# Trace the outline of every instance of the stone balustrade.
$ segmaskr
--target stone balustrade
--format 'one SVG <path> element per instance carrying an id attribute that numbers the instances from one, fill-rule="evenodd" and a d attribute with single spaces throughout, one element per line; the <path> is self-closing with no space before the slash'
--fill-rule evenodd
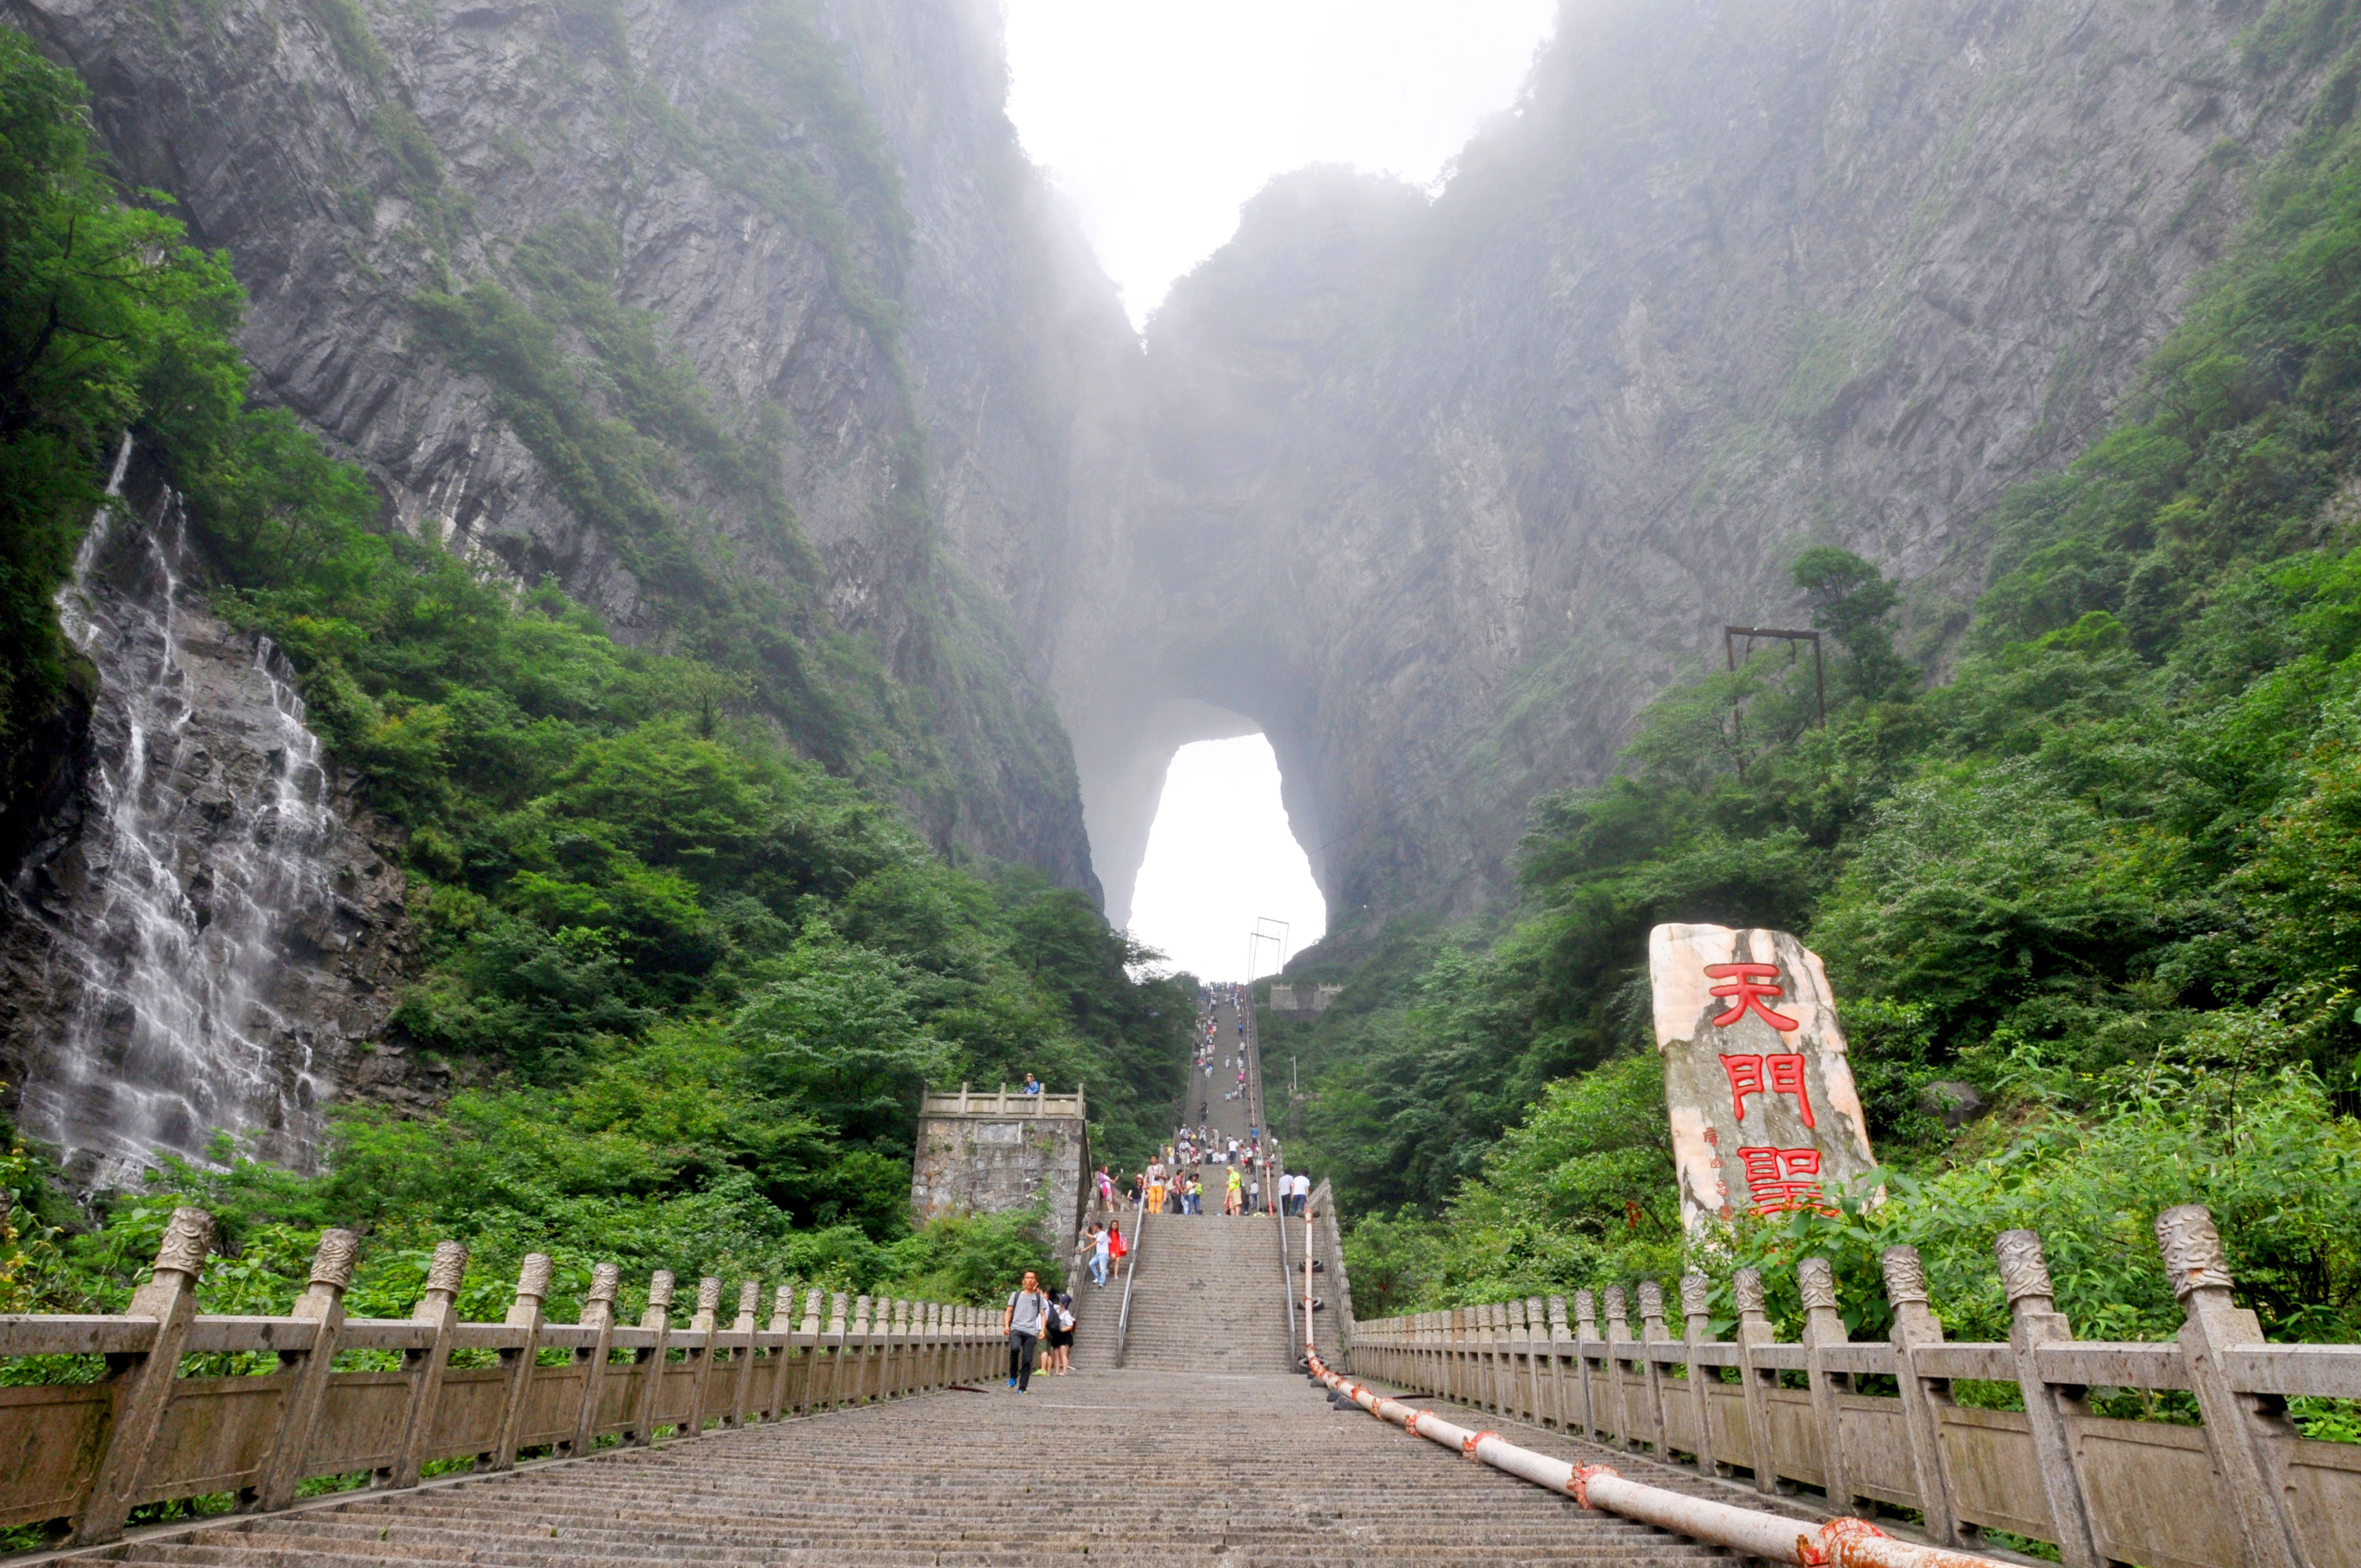
<path id="1" fill-rule="evenodd" d="M 0 1388 L 0 1527 L 47 1523 L 59 1539 L 82 1545 L 117 1539 L 132 1508 L 154 1502 L 232 1493 L 245 1511 L 285 1508 L 308 1478 L 365 1475 L 379 1488 L 416 1486 L 427 1465 L 458 1460 L 477 1470 L 508 1470 L 529 1453 L 571 1459 L 602 1447 L 685 1441 L 825 1408 L 885 1399 L 993 1375 L 1003 1351 L 996 1311 L 822 1290 L 777 1284 L 763 1323 L 761 1282 L 740 1284 L 734 1318 L 722 1316 L 723 1280 L 704 1278 L 686 1322 L 675 1321 L 674 1276 L 654 1274 L 638 1325 L 615 1321 L 620 1269 L 600 1264 L 577 1323 L 547 1321 L 551 1260 L 536 1253 L 524 1260 L 511 1306 L 500 1323 L 463 1321 L 455 1311 L 467 1255 L 456 1242 L 437 1247 L 420 1301 L 407 1320 L 348 1319 L 342 1310 L 357 1248 L 351 1232 L 324 1233 L 305 1289 L 286 1317 L 198 1315 L 193 1306 L 213 1226 L 203 1210 L 176 1211 L 150 1275 L 123 1315 L 0 1315 L 0 1356 L 104 1356 L 104 1380 Z M 275 1353 L 277 1370 L 252 1376 L 183 1376 L 184 1356 Z M 335 1371 L 337 1355 L 364 1350 L 398 1354 L 398 1368 Z"/>
<path id="2" fill-rule="evenodd" d="M 1914 1248 L 1889 1248 L 1883 1266 L 1896 1323 L 1887 1343 L 1849 1341 L 1827 1259 L 1805 1258 L 1797 1270 L 1805 1315 L 1802 1343 L 1777 1341 L 1754 1270 L 1734 1276 L 1735 1340 L 1712 1334 L 1707 1278 L 1692 1274 L 1680 1282 L 1676 1336 L 1657 1283 L 1576 1293 L 1571 1324 L 1565 1297 L 1537 1298 L 1359 1322 L 1351 1347 L 1356 1375 L 1727 1475 L 1746 1475 L 1764 1493 L 1821 1488 L 1832 1511 L 1916 1510 L 1938 1545 L 1971 1545 L 1991 1529 L 2054 1544 L 2067 1568 L 2128 1563 L 2190 1568 L 2316 1568 L 2361 1563 L 2361 1445 L 2303 1440 L 2284 1416 L 2291 1396 L 2361 1398 L 2361 1346 L 2267 1343 L 2253 1313 L 2235 1306 L 2222 1246 L 2207 1211 L 2195 1204 L 2165 1212 L 2156 1228 L 2186 1321 L 2173 1343 L 2077 1342 L 2055 1300 L 2037 1234 L 2004 1233 L 1995 1250 L 2014 1322 L 2007 1343 L 1946 1342 Z M 2202 1424 L 2101 1418 L 2085 1402 L 2092 1388 L 2191 1391 Z M 2023 1410 L 1961 1407 L 1951 1391 L 1961 1379 L 2018 1386 Z M 1863 1378 L 1896 1391 L 1863 1392 Z"/>

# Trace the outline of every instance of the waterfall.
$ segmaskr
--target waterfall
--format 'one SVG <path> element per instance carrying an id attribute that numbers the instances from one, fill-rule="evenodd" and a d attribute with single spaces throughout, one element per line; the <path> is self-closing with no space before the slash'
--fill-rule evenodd
<path id="1" fill-rule="evenodd" d="M 129 1183 L 159 1150 L 203 1157 L 216 1129 L 248 1137 L 272 1157 L 302 1161 L 315 1137 L 318 1091 L 309 1045 L 272 1007 L 274 988 L 304 919 L 332 901 L 325 851 L 336 829 L 320 751 L 282 653 L 258 636 L 248 661 L 236 657 L 240 641 L 186 593 L 191 563 L 181 499 L 168 488 L 144 519 L 123 498 L 127 441 L 57 605 L 66 636 L 100 671 L 78 890 L 71 917 L 60 922 L 49 961 L 71 979 L 75 994 L 42 1073 L 25 1086 L 27 1128 L 65 1146 L 73 1174 L 100 1187 Z"/>

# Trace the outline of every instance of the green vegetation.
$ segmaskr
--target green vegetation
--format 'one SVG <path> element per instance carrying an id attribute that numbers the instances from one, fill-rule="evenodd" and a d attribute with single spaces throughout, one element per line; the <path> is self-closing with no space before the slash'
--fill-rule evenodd
<path id="1" fill-rule="evenodd" d="M 363 772 L 371 806 L 402 830 L 425 970 L 395 1015 L 410 1040 L 460 1063 L 473 1087 L 430 1117 L 348 1109 L 335 1118 L 324 1174 L 293 1176 L 217 1148 L 219 1169 L 173 1167 L 79 1235 L 31 1151 L 12 1149 L 0 1174 L 15 1201 L 0 1232 L 0 1299 L 14 1307 L 121 1304 L 176 1194 L 216 1211 L 231 1256 L 208 1277 L 205 1300 L 218 1310 L 284 1307 L 321 1226 L 358 1225 L 368 1239 L 355 1310 L 405 1310 L 434 1241 L 456 1236 L 476 1248 L 469 1310 L 489 1313 L 525 1250 L 554 1254 L 563 1293 L 579 1293 L 593 1260 L 618 1259 L 636 1281 L 655 1267 L 985 1297 L 1019 1264 L 1054 1272 L 1020 1213 L 909 1231 L 906 1213 L 915 1103 L 922 1081 L 1043 1080 L 1087 1090 L 1106 1158 L 1144 1159 L 1185 1058 L 1194 993 L 1185 982 L 1130 980 L 1141 954 L 1076 894 L 1018 867 L 950 867 L 880 795 L 812 759 L 856 750 L 869 731 L 798 696 L 781 670 L 840 658 L 839 640 L 806 648 L 720 595 L 643 482 L 660 465 L 649 432 L 790 530 L 749 433 L 730 428 L 660 348 L 651 324 L 600 289 L 599 232 L 569 219 L 517 247 L 530 306 L 488 285 L 421 306 L 516 398 L 511 418 L 548 409 L 588 470 L 577 504 L 606 505 L 714 632 L 757 644 L 751 663 L 685 637 L 670 649 L 625 649 L 553 587 L 524 590 L 424 539 L 377 532 L 374 492 L 282 411 L 252 408 L 232 336 L 242 301 L 221 258 L 190 248 L 168 216 L 121 208 L 92 164 L 76 82 L 0 28 L 0 464 L 5 464 L 9 739 L 57 700 L 70 672 L 50 607 L 125 428 L 179 487 L 215 571 L 215 607 L 287 650 L 333 753 Z M 597 347 L 596 397 L 552 342 L 558 323 Z M 908 695 L 848 656 L 829 676 L 906 706 Z"/>
<path id="2" fill-rule="evenodd" d="M 2018 485 L 1993 508 L 1983 592 L 1949 680 L 1928 688 L 1887 627 L 1898 591 L 1841 550 L 1806 550 L 1794 574 L 1837 646 L 1827 728 L 1782 651 L 1672 689 L 1645 716 L 1617 780 L 1542 800 L 1524 850 L 1521 904 L 1487 925 L 1393 930 L 1321 1020 L 1274 1025 L 1265 1045 L 1315 1069 L 1291 1119 L 1359 1222 L 1349 1245 L 1364 1314 L 1671 1274 L 1685 1263 L 1651 1033 L 1643 939 L 1660 920 L 1772 926 L 1800 931 L 1829 962 L 1891 1200 L 1878 1208 L 1749 1223 L 1686 1258 L 1723 1277 L 1737 1261 L 1777 1263 L 1793 1329 L 1792 1259 L 1809 1249 L 1837 1259 L 1847 1320 L 1870 1333 L 1884 1321 L 1875 1249 L 1900 1240 L 1923 1247 L 1941 1315 L 1960 1333 L 1996 1335 L 2004 1321 L 1990 1247 L 1997 1230 L 2029 1225 L 2046 1235 L 2062 1306 L 2089 1336 L 2166 1336 L 2178 1321 L 2147 1226 L 2162 1206 L 2202 1200 L 2221 1220 L 2244 1294 L 2276 1336 L 2361 1338 L 2361 540 L 2350 495 L 2361 454 L 2361 126 L 2351 123 L 2360 51 L 2334 65 L 2306 129 L 2255 180 L 2252 220 L 2155 359 L 2130 414 L 2066 472 Z M 2312 48 L 2309 16 L 2351 27 L 2326 5 L 2275 11 L 2257 48 Z M 1938 1119 L 1930 1084 L 1971 1084 L 1993 1108 L 1957 1129 Z"/>

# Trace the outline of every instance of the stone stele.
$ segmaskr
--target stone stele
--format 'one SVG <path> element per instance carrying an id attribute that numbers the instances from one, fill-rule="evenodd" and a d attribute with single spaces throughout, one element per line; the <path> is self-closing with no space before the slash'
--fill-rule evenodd
<path id="1" fill-rule="evenodd" d="M 1820 959 L 1785 932 L 1667 923 L 1651 931 L 1649 951 L 1656 1036 L 1664 1065 L 1667 1105 L 1685 1225 L 1692 1234 L 1708 1219 L 1730 1220 L 1741 1212 L 1829 1206 L 1834 1194 L 1875 1165 L 1833 999 Z"/>

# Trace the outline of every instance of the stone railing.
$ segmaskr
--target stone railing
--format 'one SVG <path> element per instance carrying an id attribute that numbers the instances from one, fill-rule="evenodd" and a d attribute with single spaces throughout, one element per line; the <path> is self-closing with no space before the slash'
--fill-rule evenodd
<path id="1" fill-rule="evenodd" d="M 673 1324 L 674 1276 L 654 1274 L 639 1326 L 615 1321 L 620 1269 L 600 1264 L 577 1324 L 546 1321 L 551 1260 L 529 1255 L 503 1322 L 463 1322 L 455 1312 L 467 1251 L 454 1242 L 436 1248 L 420 1301 L 408 1320 L 348 1319 L 342 1309 L 357 1247 L 351 1232 L 324 1233 L 305 1289 L 286 1317 L 197 1315 L 193 1299 L 213 1230 L 208 1214 L 186 1207 L 175 1212 L 147 1282 L 122 1316 L 0 1315 L 0 1356 L 104 1356 L 104 1380 L 0 1388 L 0 1527 L 50 1523 L 57 1537 L 79 1544 L 116 1540 L 136 1506 L 230 1493 L 247 1512 L 285 1508 L 311 1477 L 367 1475 L 379 1488 L 414 1486 L 429 1464 L 463 1459 L 478 1470 L 510 1469 L 528 1452 L 578 1458 L 617 1438 L 625 1446 L 697 1439 L 710 1427 L 739 1428 L 817 1409 L 885 1398 L 989 1375 L 1002 1344 L 996 1316 L 971 1307 L 858 1297 L 807 1289 L 796 1320 L 794 1284 L 775 1288 L 768 1326 L 758 1326 L 760 1282 L 742 1282 L 733 1321 L 720 1318 L 721 1279 L 704 1278 L 687 1324 Z M 252 1376 L 183 1376 L 183 1357 L 239 1353 L 275 1354 L 276 1370 Z M 334 1371 L 336 1355 L 361 1350 L 399 1354 L 398 1370 Z M 453 1365 L 454 1353 L 492 1353 L 492 1365 Z"/>
<path id="2" fill-rule="evenodd" d="M 927 1091 L 922 1097 L 921 1115 L 944 1116 L 953 1115 L 1047 1117 L 1088 1120 L 1085 1095 L 1080 1089 L 1071 1093 L 1027 1092 L 1002 1083 L 994 1091 L 973 1091 L 964 1083 L 958 1092 Z"/>
<path id="3" fill-rule="evenodd" d="M 1818 1486 L 1839 1514 L 1879 1504 L 1922 1513 L 1927 1536 L 1943 1546 L 1971 1543 L 1987 1528 L 2054 1543 L 2066 1568 L 2126 1562 L 2186 1568 L 2290 1568 L 2361 1563 L 2361 1446 L 2301 1439 L 2284 1416 L 2289 1397 L 2361 1398 L 2361 1346 L 2268 1343 L 2253 1313 L 2235 1306 L 2221 1243 L 2206 1210 L 2193 1205 L 2168 1211 L 2156 1222 L 2165 1262 L 2186 1317 L 2171 1343 L 2079 1343 L 2059 1311 L 2037 1234 L 2004 1232 L 1995 1248 L 2014 1324 L 2008 1343 L 1948 1343 L 1931 1310 L 1916 1251 L 1889 1248 L 1883 1262 L 1895 1323 L 1890 1343 L 1849 1343 L 1827 1259 L 1805 1258 L 1798 1269 L 1806 1321 L 1803 1343 L 1777 1343 L 1754 1270 L 1735 1275 L 1736 1342 L 1712 1337 L 1704 1276 L 1682 1279 L 1683 1337 L 1668 1333 L 1661 1288 L 1642 1282 L 1635 1335 L 1620 1287 L 1606 1290 L 1603 1334 L 1590 1291 L 1576 1292 L 1572 1327 L 1561 1296 L 1360 1322 L 1354 1345 L 1357 1375 L 1726 1475 L 1746 1472 L 1763 1493 Z M 2190 1391 L 2202 1424 L 2103 1419 L 2084 1404 L 2091 1388 Z M 2023 1410 L 1961 1408 L 1951 1396 L 1958 1379 L 2018 1385 Z M 1893 1379 L 1896 1395 L 1858 1392 L 1862 1377 Z"/>

